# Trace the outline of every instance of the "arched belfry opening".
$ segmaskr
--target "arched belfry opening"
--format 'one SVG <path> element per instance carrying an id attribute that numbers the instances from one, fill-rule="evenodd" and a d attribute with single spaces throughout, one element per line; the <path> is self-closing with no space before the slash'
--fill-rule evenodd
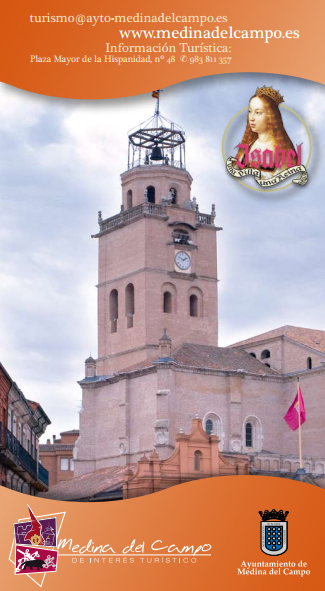
<path id="1" fill-rule="evenodd" d="M 157 90 L 152 93 L 153 98 L 156 100 L 155 111 L 153 116 L 129 132 L 128 165 L 128 170 L 140 166 L 172 166 L 186 170 L 185 149 L 185 142 L 186 138 L 184 130 L 174 122 L 162 116 L 160 110 L 160 95 L 161 91 Z M 176 194 L 172 196 L 175 204 L 177 191 L 173 188 Z"/>
<path id="2" fill-rule="evenodd" d="M 155 187 L 151 185 L 149 185 L 146 190 L 147 191 L 146 196 L 147 194 L 147 201 L 154 204 L 155 202 Z"/>
<path id="3" fill-rule="evenodd" d="M 131 282 L 126 286 L 125 293 L 125 314 L 127 318 L 127 328 L 132 328 L 133 326 L 133 317 L 135 312 L 134 293 L 134 286 Z"/>
<path id="4" fill-rule="evenodd" d="M 166 313 L 172 313 L 172 295 L 169 291 L 165 291 L 163 295 L 163 312 Z"/>
<path id="5" fill-rule="evenodd" d="M 195 317 L 199 316 L 198 315 L 198 299 L 197 295 L 193 294 L 191 295 L 190 296 L 189 302 L 190 306 L 190 316 Z"/>
<path id="6" fill-rule="evenodd" d="M 132 190 L 128 190 L 127 195 L 127 209 L 128 209 L 132 208 L 133 204 Z"/>
<path id="7" fill-rule="evenodd" d="M 113 333 L 117 332 L 118 312 L 118 292 L 115 288 L 110 292 L 109 301 L 109 310 L 111 326 L 111 333 Z"/>

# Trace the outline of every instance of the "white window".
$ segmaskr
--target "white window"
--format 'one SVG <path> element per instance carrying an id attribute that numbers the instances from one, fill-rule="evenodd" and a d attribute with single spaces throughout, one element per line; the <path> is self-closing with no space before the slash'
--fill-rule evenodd
<path id="1" fill-rule="evenodd" d="M 245 420 L 243 424 L 242 436 L 243 452 L 257 452 L 262 450 L 263 446 L 263 437 L 262 426 L 260 420 L 255 416 L 248 416 Z"/>
<path id="2" fill-rule="evenodd" d="M 214 435 L 218 436 L 220 441 L 219 448 L 222 452 L 224 440 L 224 436 L 222 422 L 221 418 L 217 414 L 213 412 L 208 412 L 203 419 L 203 425 L 204 429 L 208 435 Z"/>
<path id="3" fill-rule="evenodd" d="M 199 471 L 201 470 L 202 466 L 202 452 L 198 450 L 194 452 L 194 470 Z"/>
<path id="4" fill-rule="evenodd" d="M 60 470 L 63 471 L 68 471 L 69 469 L 69 458 L 61 458 L 60 461 Z"/>
<path id="5" fill-rule="evenodd" d="M 71 457 L 70 462 L 70 470 L 73 471 L 74 469 L 74 461 Z"/>

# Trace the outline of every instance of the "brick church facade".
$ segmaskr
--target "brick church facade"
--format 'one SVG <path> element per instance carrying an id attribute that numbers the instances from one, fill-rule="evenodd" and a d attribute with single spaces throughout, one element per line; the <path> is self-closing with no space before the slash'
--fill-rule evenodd
<path id="1" fill-rule="evenodd" d="M 123 471 L 154 452 L 161 461 L 166 461 L 174 452 L 179 433 L 191 433 L 193 417 L 199 418 L 207 436 L 219 438 L 219 451 L 228 456 L 248 458 L 251 472 L 288 476 L 293 475 L 299 466 L 297 433 L 290 430 L 282 418 L 296 395 L 298 376 L 305 401 L 307 420 L 302 428 L 304 469 L 323 487 L 325 480 L 325 332 L 287 326 L 227 347 L 218 347 L 217 266 L 217 232 L 215 205 L 211 206 L 211 213 L 202 213 L 191 193 L 192 178 L 185 165 L 185 134 L 179 127 L 161 117 L 158 107 L 154 118 L 129 134 L 129 155 L 128 170 L 122 174 L 122 212 L 105 220 L 99 211 L 99 231 L 94 235 L 99 246 L 98 315 L 98 359 L 86 359 L 85 378 L 80 381 L 83 396 L 79 437 L 75 447 L 75 476 L 81 478 L 88 474 L 118 468 Z"/>

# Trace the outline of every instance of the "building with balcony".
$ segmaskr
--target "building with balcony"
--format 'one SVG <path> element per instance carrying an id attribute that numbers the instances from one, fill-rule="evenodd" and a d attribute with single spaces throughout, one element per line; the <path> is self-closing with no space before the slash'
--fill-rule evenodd
<path id="1" fill-rule="evenodd" d="M 11 386 L 11 382 L 9 377 L 4 367 L 0 364 L 0 425 L 7 425 L 8 407 L 8 399 L 9 393 Z M 5 487 L 6 481 L 6 469 L 4 465 L 0 462 L 0 485 Z M 5 443 L 5 431 L 1 432 L 1 426 L 0 428 L 0 450 Z"/>
<path id="2" fill-rule="evenodd" d="M 39 439 L 44 433 L 46 428 L 51 422 L 39 403 L 27 399 L 16 383 L 12 379 L 4 367 L 0 363 L 0 389 L 1 393 L 0 436 L 0 463 L 1 485 L 16 491 L 35 496 L 40 492 L 48 491 L 48 471 L 39 463 Z"/>

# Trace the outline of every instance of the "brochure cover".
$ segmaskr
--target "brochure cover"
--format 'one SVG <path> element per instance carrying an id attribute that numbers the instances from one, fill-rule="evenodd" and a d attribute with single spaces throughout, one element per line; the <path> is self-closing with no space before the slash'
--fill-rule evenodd
<path id="1" fill-rule="evenodd" d="M 322 19 L 324 10 L 318 3 L 285 5 L 277 0 L 268 7 L 217 3 L 130 3 L 44 2 L 31 1 L 22 5 L 5 5 L 2 17 L 2 62 L 0 66 L 1 185 L 0 284 L 0 456 L 1 580 L 9 589 L 55 589 L 68 586 L 145 590 L 219 584 L 243 589 L 315 587 L 322 581 L 321 547 L 325 480 L 325 372 L 323 155 L 325 110 Z"/>

